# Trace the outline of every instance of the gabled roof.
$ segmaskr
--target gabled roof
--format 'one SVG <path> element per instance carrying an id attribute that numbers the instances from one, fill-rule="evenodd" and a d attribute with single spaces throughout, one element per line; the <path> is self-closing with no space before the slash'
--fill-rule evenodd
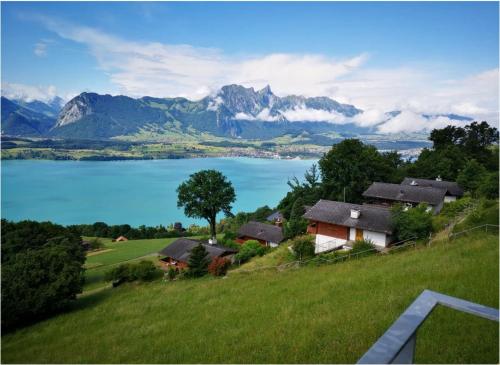
<path id="1" fill-rule="evenodd" d="M 276 220 L 283 220 L 283 216 L 281 212 L 279 211 L 275 211 L 266 218 L 267 221 L 272 222 Z"/>
<path id="2" fill-rule="evenodd" d="M 438 205 L 443 201 L 447 190 L 442 188 L 425 187 L 408 185 L 404 185 L 376 182 L 374 182 L 362 195 L 365 197 L 391 200 L 396 201 L 416 203 L 425 203 L 433 205 Z"/>
<path id="3" fill-rule="evenodd" d="M 240 237 L 244 236 L 260 240 L 276 243 L 280 243 L 284 239 L 282 231 L 282 228 L 277 226 L 258 222 L 251 221 L 239 228 L 238 235 Z"/>
<path id="4" fill-rule="evenodd" d="M 310 220 L 328 223 L 355 228 L 364 229 L 376 232 L 392 233 L 391 212 L 389 209 L 381 207 L 369 205 L 362 205 L 346 203 L 336 201 L 320 200 L 302 216 Z M 360 211 L 359 219 L 351 218 L 351 210 L 356 210 Z"/>
<path id="5" fill-rule="evenodd" d="M 192 249 L 196 246 L 201 243 L 201 241 L 184 238 L 179 238 L 161 250 L 159 254 L 163 256 L 167 256 L 179 261 L 187 262 L 189 258 Z M 218 257 L 237 252 L 237 250 L 219 245 L 213 245 L 205 243 L 202 243 L 208 254 L 211 258 Z"/>
<path id="6" fill-rule="evenodd" d="M 455 182 L 434 180 L 430 179 L 422 179 L 416 178 L 406 177 L 401 184 L 404 185 L 411 185 L 418 184 L 415 186 L 427 187 L 431 187 L 445 189 L 447 190 L 447 194 L 455 196 L 463 196 L 463 189 Z"/>

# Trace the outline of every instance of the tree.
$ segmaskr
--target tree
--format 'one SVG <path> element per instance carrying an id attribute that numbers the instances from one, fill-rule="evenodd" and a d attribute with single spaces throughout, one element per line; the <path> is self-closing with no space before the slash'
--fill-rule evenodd
<path id="1" fill-rule="evenodd" d="M 488 199 L 498 199 L 499 195 L 499 171 L 486 174 L 481 183 L 477 191 L 478 195 L 484 197 Z"/>
<path id="2" fill-rule="evenodd" d="M 198 245 L 194 247 L 191 251 L 190 256 L 188 262 L 188 266 L 189 270 L 188 272 L 190 277 L 200 277 L 206 275 L 208 272 L 208 267 L 211 261 L 205 248 L 202 244 L 198 244 Z"/>
<path id="3" fill-rule="evenodd" d="M 465 190 L 470 192 L 474 195 L 486 176 L 486 169 L 475 160 L 473 159 L 467 162 L 463 170 L 459 174 L 457 178 L 457 183 Z"/>
<path id="4" fill-rule="evenodd" d="M 359 203 L 362 199 L 362 193 L 374 181 L 392 181 L 397 169 L 392 164 L 393 156 L 385 156 L 379 153 L 375 147 L 367 145 L 356 139 L 346 139 L 338 144 L 334 145 L 331 150 L 320 159 L 319 164 L 322 178 L 323 198 L 340 201 Z"/>
<path id="5" fill-rule="evenodd" d="M 414 208 L 404 209 L 406 208 L 399 204 L 392 207 L 392 213 L 393 233 L 399 241 L 413 238 L 418 239 L 424 238 L 428 236 L 432 229 L 432 213 L 427 211 L 427 205 L 421 204 Z"/>
<path id="6" fill-rule="evenodd" d="M 408 167 L 408 175 L 421 178 L 434 179 L 440 176 L 443 180 L 455 181 L 460 171 L 464 166 L 467 160 L 463 149 L 458 146 L 453 145 L 449 145 L 441 148 L 439 150 L 423 149 L 418 158 L 417 161 Z"/>
<path id="7" fill-rule="evenodd" d="M 201 218 L 206 219 L 210 226 L 211 237 L 215 240 L 216 232 L 216 217 L 218 213 L 222 211 L 227 216 L 231 216 L 231 204 L 235 201 L 236 197 L 235 192 L 231 183 L 223 174 L 215 170 L 203 170 L 196 173 L 192 174 L 188 180 L 179 185 L 177 189 L 178 196 L 177 207 L 184 207 L 184 211 L 187 217 Z"/>
<path id="8" fill-rule="evenodd" d="M 305 235 L 306 236 L 301 236 L 294 239 L 291 246 L 296 257 L 301 260 L 310 257 L 314 256 L 315 252 L 315 246 L 311 236 Z"/>
<path id="9" fill-rule="evenodd" d="M 85 255 L 80 238 L 64 227 L 47 222 L 40 223 L 28 221 L 14 223 L 2 220 L 2 271 L 1 280 L 2 290 L 1 294 L 2 306 L 2 329 L 10 329 L 53 313 L 63 308 L 76 298 L 77 294 L 82 291 Z"/>
<path id="10" fill-rule="evenodd" d="M 286 238 L 291 238 L 301 234 L 305 233 L 307 226 L 307 220 L 302 217 L 305 212 L 304 201 L 300 196 L 294 203 L 292 209 L 289 220 L 286 222 L 285 227 L 284 233 Z"/>

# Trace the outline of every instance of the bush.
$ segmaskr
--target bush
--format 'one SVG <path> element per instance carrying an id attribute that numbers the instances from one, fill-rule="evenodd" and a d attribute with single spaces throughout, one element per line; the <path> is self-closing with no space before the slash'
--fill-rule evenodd
<path id="1" fill-rule="evenodd" d="M 104 245 L 102 241 L 98 238 L 92 238 L 89 242 L 89 243 L 91 250 L 96 250 L 104 247 Z"/>
<path id="2" fill-rule="evenodd" d="M 159 272 L 158 270 L 151 261 L 142 260 L 140 262 L 133 264 L 128 263 L 122 264 L 112 269 L 105 274 L 105 280 L 114 282 L 118 284 L 125 282 L 130 282 L 138 280 L 141 281 L 150 281 L 154 279 Z"/>
<path id="3" fill-rule="evenodd" d="M 367 239 L 362 239 L 364 240 L 359 240 L 354 243 L 352 250 L 349 251 L 350 255 L 351 254 L 363 253 L 357 256 L 361 256 L 370 255 L 375 253 L 376 251 L 374 250 L 375 246 L 371 240 Z"/>
<path id="4" fill-rule="evenodd" d="M 77 294 L 81 292 L 84 280 L 83 273 L 83 266 L 85 259 L 81 238 L 64 227 L 47 222 L 40 223 L 29 221 L 14 223 L 2 220 L 1 229 L 2 242 L 1 246 L 2 252 L 1 299 L 2 329 L 6 330 L 23 325 L 51 314 L 63 308 L 76 298 Z"/>
<path id="5" fill-rule="evenodd" d="M 172 266 L 170 266 L 166 274 L 167 278 L 171 281 L 174 280 L 179 273 L 178 269 Z"/>
<path id="6" fill-rule="evenodd" d="M 296 258 L 301 260 L 310 257 L 314 256 L 315 252 L 315 247 L 312 236 L 308 235 L 304 235 L 296 238 L 292 241 L 291 246 L 294 252 Z"/>
<path id="7" fill-rule="evenodd" d="M 208 272 L 213 275 L 216 276 L 222 276 L 226 275 L 227 271 L 229 268 L 231 264 L 230 260 L 223 258 L 219 257 L 215 257 L 211 262 L 208 267 Z"/>
<path id="8" fill-rule="evenodd" d="M 412 238 L 421 239 L 429 236 L 432 229 L 432 213 L 427 211 L 427 205 L 421 204 L 414 208 L 411 208 L 405 211 L 402 205 L 398 204 L 392 208 L 392 217 L 394 229 L 394 234 L 397 240 L 404 240 Z"/>
<path id="9" fill-rule="evenodd" d="M 242 245 L 239 252 L 235 256 L 235 260 L 241 264 L 247 261 L 251 258 L 255 256 L 261 256 L 265 254 L 267 250 L 267 248 L 259 243 L 258 241 L 254 240 L 249 240 Z"/>

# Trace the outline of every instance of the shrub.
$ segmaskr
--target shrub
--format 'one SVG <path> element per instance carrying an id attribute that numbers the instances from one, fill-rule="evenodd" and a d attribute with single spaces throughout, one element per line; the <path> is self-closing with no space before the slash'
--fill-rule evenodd
<path id="1" fill-rule="evenodd" d="M 261 245 L 258 241 L 254 240 L 249 240 L 242 245 L 239 252 L 235 256 L 235 260 L 239 262 L 239 263 L 243 263 L 247 261 L 251 258 L 255 256 L 260 256 L 264 255 L 267 250 L 267 248 Z"/>
<path id="2" fill-rule="evenodd" d="M 352 250 L 349 251 L 350 255 L 351 254 L 363 253 L 357 256 L 361 256 L 370 255 L 375 253 L 376 251 L 374 250 L 375 246 L 371 240 L 367 239 L 362 239 L 364 240 L 359 240 L 354 243 Z"/>
<path id="3" fill-rule="evenodd" d="M 192 277 L 200 277 L 206 275 L 208 271 L 208 266 L 210 262 L 210 259 L 206 250 L 202 244 L 199 244 L 191 250 L 191 252 L 188 263 L 189 268 L 188 275 Z"/>
<path id="4" fill-rule="evenodd" d="M 399 241 L 414 238 L 420 239 L 427 237 L 430 233 L 432 229 L 432 213 L 427 211 L 427 205 L 421 204 L 414 208 L 411 208 L 405 211 L 402 205 L 398 204 L 392 208 L 392 217 L 394 229 L 394 234 Z"/>
<path id="5" fill-rule="evenodd" d="M 223 258 L 219 257 L 215 257 L 211 262 L 208 267 L 208 269 L 209 273 L 215 276 L 222 276 L 226 275 L 227 271 L 229 268 L 231 264 L 230 260 Z"/>
<path id="6" fill-rule="evenodd" d="M 176 267 L 170 266 L 166 274 L 166 276 L 170 281 L 174 280 L 179 273 L 179 272 Z"/>
<path id="7" fill-rule="evenodd" d="M 315 246 L 311 235 L 305 235 L 304 236 L 300 236 L 296 238 L 292 241 L 291 246 L 293 250 L 296 257 L 297 258 L 302 260 L 303 259 L 314 256 L 315 252 Z"/>
<path id="8" fill-rule="evenodd" d="M 151 261 L 142 260 L 140 262 L 133 264 L 128 263 L 122 264 L 112 269 L 105 274 L 105 280 L 114 282 L 118 284 L 125 282 L 130 282 L 138 280 L 141 281 L 148 281 L 152 280 L 156 277 L 159 272 L 158 270 Z"/>
<path id="9" fill-rule="evenodd" d="M 104 245 L 102 241 L 98 238 L 92 238 L 89 242 L 91 250 L 96 250 L 104 247 Z"/>

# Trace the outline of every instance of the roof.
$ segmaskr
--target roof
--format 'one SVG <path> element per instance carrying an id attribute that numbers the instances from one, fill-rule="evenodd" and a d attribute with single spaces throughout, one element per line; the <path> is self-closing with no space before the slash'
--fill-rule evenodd
<path id="1" fill-rule="evenodd" d="M 426 187 L 407 185 L 392 184 L 388 183 L 374 182 L 363 194 L 364 197 L 377 198 L 398 201 L 416 203 L 425 203 L 433 205 L 438 205 L 443 201 L 447 190 L 440 188 Z"/>
<path id="2" fill-rule="evenodd" d="M 418 184 L 417 186 L 426 187 L 430 187 L 446 189 L 449 195 L 459 196 L 463 196 L 463 190 L 456 182 L 444 181 L 428 179 L 422 179 L 416 178 L 406 177 L 401 184 L 404 185 L 412 185 L 412 181 Z"/>
<path id="3" fill-rule="evenodd" d="M 369 205 L 362 205 L 326 200 L 320 200 L 302 216 L 305 218 L 313 221 L 317 221 L 355 228 L 364 229 L 377 232 L 392 233 L 391 211 L 387 208 Z M 356 210 L 360 211 L 359 219 L 351 218 L 351 210 Z"/>
<path id="4" fill-rule="evenodd" d="M 201 243 L 204 247 L 211 258 L 223 256 L 229 254 L 236 253 L 237 250 L 219 245 L 213 245 L 201 242 L 201 241 L 184 238 L 179 238 L 161 250 L 159 254 L 163 256 L 167 256 L 179 261 L 188 262 L 190 254 L 192 249 Z"/>
<path id="5" fill-rule="evenodd" d="M 279 211 L 275 211 L 266 218 L 266 220 L 272 222 L 276 220 L 283 220 L 283 216 L 281 212 Z"/>
<path id="6" fill-rule="evenodd" d="M 259 240 L 262 240 L 275 243 L 280 243 L 284 239 L 283 235 L 282 228 L 277 226 L 258 222 L 252 221 L 239 228 L 238 234 L 239 237 L 245 236 Z"/>

